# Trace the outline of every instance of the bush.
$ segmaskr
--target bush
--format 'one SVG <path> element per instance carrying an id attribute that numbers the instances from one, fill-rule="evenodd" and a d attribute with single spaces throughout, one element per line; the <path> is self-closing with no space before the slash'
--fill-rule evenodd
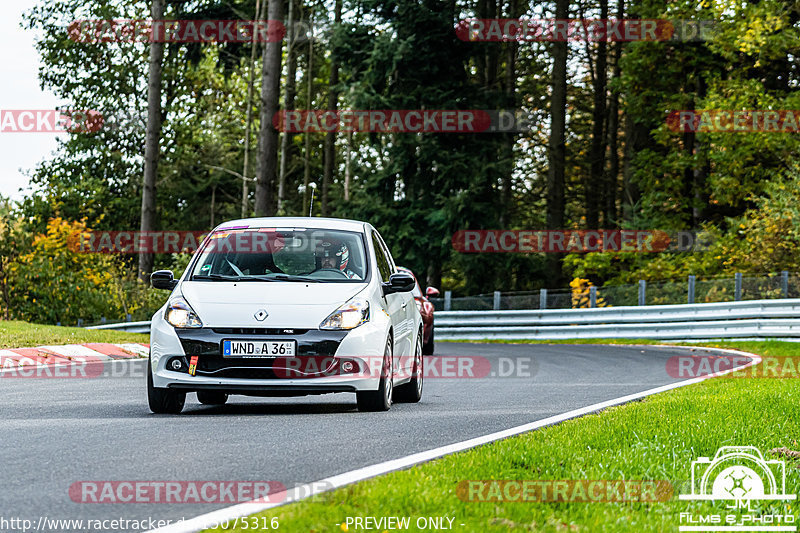
<path id="1" fill-rule="evenodd" d="M 136 319 L 147 319 L 163 304 L 166 294 L 152 289 L 137 279 L 122 257 L 104 254 L 78 253 L 69 248 L 69 244 L 75 235 L 88 231 L 85 223 L 54 218 L 47 223 L 46 234 L 21 236 L 22 240 L 31 243 L 23 245 L 23 252 L 10 259 L 4 267 L 7 279 L 5 285 L 9 294 L 6 306 L 6 317 L 38 323 L 76 324 L 80 318 L 87 323 L 98 322 L 103 316 L 113 320 L 123 320 L 128 313 Z M 0 247 L 10 248 L 10 240 L 4 238 L 0 226 Z M 15 227 L 6 216 L 5 226 Z M 14 234 L 9 229 L 5 234 Z"/>

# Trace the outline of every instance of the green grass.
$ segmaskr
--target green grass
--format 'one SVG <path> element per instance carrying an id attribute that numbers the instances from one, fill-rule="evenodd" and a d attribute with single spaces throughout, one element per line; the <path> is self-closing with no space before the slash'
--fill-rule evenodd
<path id="1" fill-rule="evenodd" d="M 46 345 L 55 345 L 89 343 L 149 343 L 149 335 L 107 330 L 89 330 L 82 328 L 77 328 L 32 324 L 19 321 L 0 321 L 0 349 L 31 347 Z"/>
<path id="2" fill-rule="evenodd" d="M 411 469 L 395 472 L 259 514 L 280 519 L 280 531 L 344 531 L 340 525 L 347 517 L 411 516 L 413 522 L 420 516 L 448 516 L 454 519 L 454 531 L 678 531 L 680 511 L 725 512 L 721 503 L 679 501 L 676 497 L 666 502 L 588 503 L 524 503 L 464 502 L 456 494 L 458 483 L 467 480 L 619 480 L 669 480 L 685 493 L 693 460 L 700 456 L 711 456 L 723 445 L 755 445 L 768 459 L 767 450 L 784 446 L 797 451 L 800 437 L 800 420 L 797 413 L 800 400 L 800 382 L 790 379 L 712 379 L 577 419 L 425 463 Z M 775 341 L 707 343 L 772 356 L 800 356 L 800 344 Z M 800 487 L 799 461 L 787 459 L 787 492 L 797 494 Z M 770 511 L 800 514 L 797 502 L 772 504 Z"/>

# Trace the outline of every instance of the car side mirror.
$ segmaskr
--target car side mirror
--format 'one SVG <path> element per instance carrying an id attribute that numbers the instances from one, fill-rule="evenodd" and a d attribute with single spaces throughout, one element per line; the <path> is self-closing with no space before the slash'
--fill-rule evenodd
<path id="1" fill-rule="evenodd" d="M 412 291 L 416 284 L 414 277 L 410 274 L 403 272 L 398 272 L 390 276 L 389 282 L 382 284 L 383 290 L 383 294 L 385 295 L 393 293 L 408 292 Z"/>
<path id="2" fill-rule="evenodd" d="M 151 283 L 153 287 L 157 289 L 172 290 L 178 285 L 178 281 L 174 279 L 174 275 L 172 271 L 168 270 L 155 271 L 151 276 Z"/>
<path id="3" fill-rule="evenodd" d="M 428 287 L 426 290 L 426 297 L 431 298 L 439 297 L 441 292 L 437 289 L 433 287 Z"/>

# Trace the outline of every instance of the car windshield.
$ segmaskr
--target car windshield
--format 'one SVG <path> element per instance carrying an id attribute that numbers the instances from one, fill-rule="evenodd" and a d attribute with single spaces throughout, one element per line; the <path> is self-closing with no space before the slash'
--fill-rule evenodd
<path id="1" fill-rule="evenodd" d="M 320 229 L 245 228 L 215 231 L 205 240 L 192 271 L 191 281 L 260 281 L 337 282 L 349 283 L 362 282 L 367 278 L 368 270 L 362 233 L 348 231 Z"/>

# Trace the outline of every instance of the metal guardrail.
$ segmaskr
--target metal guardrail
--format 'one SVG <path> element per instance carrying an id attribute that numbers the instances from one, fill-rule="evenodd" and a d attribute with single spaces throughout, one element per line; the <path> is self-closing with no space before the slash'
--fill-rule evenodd
<path id="1" fill-rule="evenodd" d="M 150 333 L 150 321 L 141 321 L 139 322 L 128 322 L 112 324 L 106 324 L 88 327 L 85 329 L 111 330 L 132 332 L 133 333 Z"/>
<path id="2" fill-rule="evenodd" d="M 663 305 L 551 310 L 463 311 L 435 312 L 435 334 L 437 339 L 446 340 L 510 339 L 556 340 L 600 338 L 687 339 L 774 337 L 800 337 L 800 299 L 783 299 L 697 304 Z M 93 326 L 87 329 L 121 330 L 137 333 L 149 333 L 150 321 Z"/>
<path id="3" fill-rule="evenodd" d="M 800 299 L 762 300 L 701 304 L 638 306 L 561 310 L 436 312 L 436 339 L 449 340 L 506 339 L 560 340 L 566 339 L 612 338 L 693 339 L 759 337 L 800 337 Z"/>

